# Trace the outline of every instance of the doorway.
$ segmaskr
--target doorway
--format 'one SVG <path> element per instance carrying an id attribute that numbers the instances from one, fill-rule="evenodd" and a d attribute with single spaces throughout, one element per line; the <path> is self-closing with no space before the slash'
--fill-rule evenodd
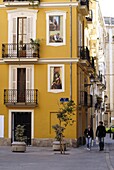
<path id="1" fill-rule="evenodd" d="M 17 68 L 17 102 L 25 102 L 26 98 L 26 68 Z"/>
<path id="2" fill-rule="evenodd" d="M 27 36 L 27 18 L 25 17 L 18 17 L 17 20 L 17 39 L 18 45 L 19 43 L 22 47 L 24 44 L 25 42 L 26 44 Z"/>
<path id="3" fill-rule="evenodd" d="M 20 124 L 20 125 L 24 125 L 25 130 L 24 135 L 26 139 L 25 140 L 25 141 L 27 145 L 31 145 L 31 112 L 12 112 L 12 121 L 11 125 L 12 123 L 11 132 L 11 142 L 15 141 L 15 132 L 16 126 Z"/>

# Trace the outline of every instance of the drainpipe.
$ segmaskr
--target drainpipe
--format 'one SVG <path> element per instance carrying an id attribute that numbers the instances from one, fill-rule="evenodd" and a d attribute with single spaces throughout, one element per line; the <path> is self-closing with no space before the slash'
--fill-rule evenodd
<path id="1" fill-rule="evenodd" d="M 72 58 L 72 5 L 70 5 L 70 58 Z M 70 63 L 70 100 L 72 100 L 72 63 Z M 69 1 L 72 2 L 72 0 Z"/>

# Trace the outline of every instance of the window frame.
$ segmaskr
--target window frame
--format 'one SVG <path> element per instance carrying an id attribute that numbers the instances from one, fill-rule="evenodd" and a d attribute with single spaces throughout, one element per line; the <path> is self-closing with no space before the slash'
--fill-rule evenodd
<path id="1" fill-rule="evenodd" d="M 35 39 L 36 37 L 36 23 L 38 10 L 24 9 L 20 8 L 22 9 L 10 10 L 7 11 L 8 15 L 8 43 L 12 43 L 13 41 L 13 36 L 12 38 L 13 32 L 12 34 L 13 26 L 13 19 L 15 19 L 16 21 L 17 24 L 17 19 L 19 17 L 26 17 L 32 19 L 33 24 L 32 25 L 32 33 L 31 37 L 32 36 L 31 38 Z M 17 26 L 16 28 L 16 37 L 17 35 Z"/>

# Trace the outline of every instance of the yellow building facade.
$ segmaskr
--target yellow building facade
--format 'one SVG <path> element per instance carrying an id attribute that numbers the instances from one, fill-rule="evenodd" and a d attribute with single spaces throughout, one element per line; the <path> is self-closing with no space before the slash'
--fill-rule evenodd
<path id="1" fill-rule="evenodd" d="M 86 23 L 86 19 L 85 16 L 89 14 L 89 0 L 79 2 L 75 0 L 70 1 L 64 0 L 55 0 L 57 1 L 49 0 L 39 0 L 41 1 L 32 3 L 29 1 L 4 1 L 0 0 L 0 31 L 0 95 L 0 120 L 1 124 L 0 141 L 0 145 L 10 145 L 15 139 L 15 127 L 19 124 L 25 124 L 25 137 L 26 135 L 28 145 L 43 146 L 50 146 L 54 140 L 55 134 L 52 128 L 53 124 L 57 123 L 56 112 L 58 111 L 60 100 L 72 99 L 76 103 L 75 120 L 76 120 L 73 126 L 67 127 L 65 134 L 65 138 L 69 144 L 77 146 L 79 142 L 79 139 L 83 137 L 83 131 L 89 120 L 89 112 L 87 116 L 87 107 L 92 107 L 92 105 L 86 102 L 91 100 L 87 93 L 87 88 L 85 93 L 84 83 L 88 83 L 90 74 L 94 72 L 94 69 L 92 65 L 92 61 L 89 57 L 89 49 L 85 46 L 84 35 L 84 31 Z"/>

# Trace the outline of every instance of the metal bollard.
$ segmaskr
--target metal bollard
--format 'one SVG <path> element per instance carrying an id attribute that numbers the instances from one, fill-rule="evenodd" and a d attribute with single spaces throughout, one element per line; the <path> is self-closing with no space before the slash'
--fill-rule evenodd
<path id="1" fill-rule="evenodd" d="M 111 126 L 110 128 L 110 139 L 111 137 Z"/>
<path id="2" fill-rule="evenodd" d="M 113 132 L 112 139 L 114 139 L 114 134 Z"/>

